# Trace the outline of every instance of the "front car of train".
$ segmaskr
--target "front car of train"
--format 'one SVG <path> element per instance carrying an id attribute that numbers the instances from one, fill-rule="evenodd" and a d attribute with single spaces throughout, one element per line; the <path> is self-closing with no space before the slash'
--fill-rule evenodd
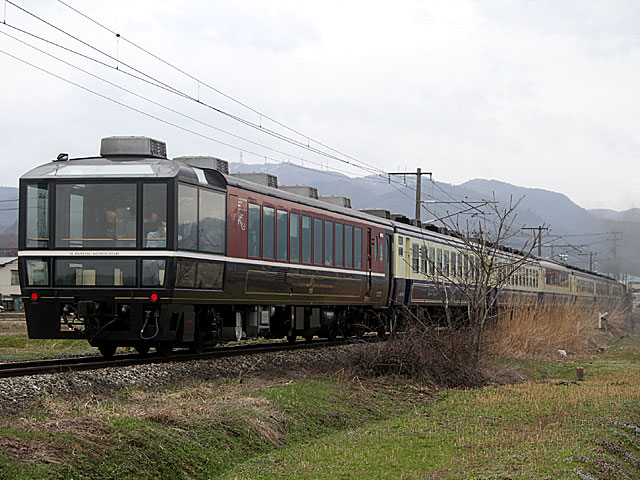
<path id="1" fill-rule="evenodd" d="M 21 285 L 30 338 L 83 338 L 106 355 L 112 355 L 118 346 L 132 346 L 144 353 L 152 346 L 159 350 L 173 346 L 177 338 L 186 342 L 193 339 L 193 321 L 187 321 L 172 312 L 170 302 L 174 259 L 171 255 L 181 243 L 193 241 L 177 234 L 176 215 L 176 189 L 181 176 L 197 183 L 195 171 L 182 163 L 166 159 L 166 144 L 144 137 L 110 137 L 102 140 L 100 157 L 70 159 L 61 153 L 56 160 L 30 170 L 20 180 L 19 247 Z M 218 239 L 217 248 L 224 252 L 226 196 L 222 174 L 211 182 L 212 223 L 215 227 L 211 241 Z M 210 177 L 218 172 L 207 172 Z"/>

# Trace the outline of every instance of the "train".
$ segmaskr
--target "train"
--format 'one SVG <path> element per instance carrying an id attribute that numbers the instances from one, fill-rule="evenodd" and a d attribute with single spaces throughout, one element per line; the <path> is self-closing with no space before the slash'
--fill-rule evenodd
<path id="1" fill-rule="evenodd" d="M 456 234 L 377 211 L 359 211 L 229 175 L 227 162 L 208 156 L 167 158 L 165 143 L 146 137 L 103 137 L 98 157 L 70 158 L 66 153 L 25 173 L 19 180 L 19 271 L 29 338 L 85 339 L 105 356 L 113 356 L 118 347 L 130 347 L 145 355 L 152 348 L 164 356 L 179 346 L 198 352 L 217 343 L 262 337 L 294 339 L 359 334 L 369 329 L 385 332 L 380 319 L 403 310 L 438 308 L 442 306 L 442 285 L 448 288 L 473 276 L 474 256 Z M 538 302 L 570 301 L 596 305 L 625 297 L 624 285 L 606 276 L 530 256 L 510 275 L 501 292 Z M 500 255 L 511 258 L 519 254 L 504 248 Z M 464 308 L 465 299 L 458 296 L 456 301 Z"/>

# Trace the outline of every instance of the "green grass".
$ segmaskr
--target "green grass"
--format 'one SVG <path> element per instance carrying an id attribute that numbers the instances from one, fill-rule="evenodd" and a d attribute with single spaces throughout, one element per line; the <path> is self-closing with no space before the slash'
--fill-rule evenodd
<path id="1" fill-rule="evenodd" d="M 366 379 L 291 378 L 200 381 L 149 392 L 132 387 L 105 398 L 90 396 L 74 399 L 45 398 L 40 406 L 15 417 L 0 419 L 0 478 L 42 478 L 311 479 L 395 479 L 399 478 L 468 479 L 601 479 L 640 478 L 640 403 L 640 340 L 627 340 L 608 353 L 554 363 L 492 359 L 518 365 L 535 379 L 522 384 L 442 391 L 428 395 L 415 385 Z M 574 382 L 576 365 L 585 367 L 585 381 Z"/>
<path id="2" fill-rule="evenodd" d="M 46 358 L 72 354 L 80 354 L 97 353 L 97 349 L 92 349 L 85 340 L 53 339 L 30 339 L 25 335 L 8 335 L 4 336 L 0 336 L 0 361 L 15 360 L 24 360 L 38 358 Z"/>

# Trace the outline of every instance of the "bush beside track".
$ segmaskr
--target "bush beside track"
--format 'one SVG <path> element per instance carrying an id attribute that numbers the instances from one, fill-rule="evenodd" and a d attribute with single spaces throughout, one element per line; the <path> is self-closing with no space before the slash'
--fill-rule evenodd
<path id="1" fill-rule="evenodd" d="M 422 346 L 413 335 L 408 342 L 338 347 L 323 351 L 292 352 L 178 365 L 154 366 L 51 376 L 51 386 L 65 384 L 65 389 L 51 391 L 14 409 L 0 420 L 0 478 L 400 478 L 638 478 L 640 443 L 640 339 L 626 339 L 611 352 L 584 357 L 570 356 L 551 361 L 492 355 L 470 363 L 452 357 L 453 365 L 443 361 L 427 375 L 422 369 L 397 369 L 423 358 L 425 367 L 437 356 L 460 351 L 459 338 L 443 336 L 423 340 L 432 344 L 431 354 L 418 354 Z M 450 369 L 460 372 L 456 386 L 483 383 L 483 388 L 442 390 L 441 373 Z M 44 388 L 40 379 L 25 379 L 24 389 Z M 575 382 L 575 366 L 585 366 L 585 382 Z M 600 345 L 614 336 L 601 332 Z"/>

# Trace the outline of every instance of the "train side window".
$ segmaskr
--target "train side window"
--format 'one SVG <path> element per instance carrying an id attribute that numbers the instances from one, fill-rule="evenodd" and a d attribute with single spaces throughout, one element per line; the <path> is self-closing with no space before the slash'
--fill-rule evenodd
<path id="1" fill-rule="evenodd" d="M 30 286 L 45 286 L 49 285 L 49 261 L 46 259 L 28 259 L 26 262 L 26 284 Z"/>
<path id="2" fill-rule="evenodd" d="M 437 272 L 435 272 L 439 275 L 443 275 L 443 260 L 442 249 L 438 248 L 440 249 L 437 249 L 437 262 L 436 264 L 437 268 Z"/>
<path id="3" fill-rule="evenodd" d="M 427 247 L 423 245 L 420 249 L 420 272 L 424 274 L 427 274 Z"/>
<path id="4" fill-rule="evenodd" d="M 222 290 L 223 278 L 224 264 L 220 262 L 202 261 L 197 261 L 197 270 L 195 288 L 213 290 Z"/>
<path id="5" fill-rule="evenodd" d="M 200 188 L 199 199 L 198 251 L 217 253 L 224 253 L 226 245 L 226 234 L 225 207 L 226 197 L 223 193 Z"/>
<path id="6" fill-rule="evenodd" d="M 313 259 L 313 263 L 318 265 L 322 265 L 323 255 L 323 219 L 314 218 L 313 233 L 313 252 L 314 250 Z"/>
<path id="7" fill-rule="evenodd" d="M 464 278 L 468 280 L 470 278 L 469 265 L 469 258 L 465 253 L 464 258 Z"/>
<path id="8" fill-rule="evenodd" d="M 430 275 L 434 275 L 435 255 L 435 247 L 429 247 L 428 260 L 428 274 Z"/>
<path id="9" fill-rule="evenodd" d="M 262 257 L 266 259 L 274 259 L 275 216 L 275 208 L 263 206 L 263 233 L 262 240 L 263 246 Z"/>
<path id="10" fill-rule="evenodd" d="M 163 286 L 166 272 L 166 261 L 159 259 L 142 259 L 142 286 L 156 287 Z"/>
<path id="11" fill-rule="evenodd" d="M 261 213 L 261 207 L 258 205 L 249 203 L 248 221 L 249 225 L 248 234 L 248 257 L 260 257 Z"/>
<path id="12" fill-rule="evenodd" d="M 377 235 L 376 237 L 374 232 L 372 251 L 372 262 L 378 261 L 377 260 L 378 240 Z"/>
<path id="13" fill-rule="evenodd" d="M 196 260 L 192 259 L 181 258 L 176 260 L 176 267 L 177 265 L 176 274 L 176 288 L 195 288 L 196 274 Z"/>
<path id="14" fill-rule="evenodd" d="M 384 257 L 385 243 L 383 239 L 384 237 L 380 239 L 379 246 L 379 259 L 381 262 L 384 261 Z"/>
<path id="15" fill-rule="evenodd" d="M 339 267 L 343 266 L 343 225 L 339 223 L 335 223 L 335 265 Z"/>
<path id="16" fill-rule="evenodd" d="M 357 227 L 356 226 L 354 237 L 355 235 L 354 244 L 354 269 L 362 269 L 362 229 Z"/>
<path id="17" fill-rule="evenodd" d="M 311 217 L 307 216 L 302 216 L 302 262 L 308 264 L 312 263 L 312 222 Z"/>
<path id="18" fill-rule="evenodd" d="M 49 244 L 48 213 L 49 207 L 49 187 L 45 184 L 40 185 L 27 185 L 27 192 L 26 227 L 26 247 L 34 247 L 47 248 Z"/>
<path id="19" fill-rule="evenodd" d="M 164 248 L 167 244 L 167 218 L 166 214 L 167 206 L 167 188 L 166 184 L 149 183 L 143 185 L 143 236 L 145 248 Z"/>
<path id="20" fill-rule="evenodd" d="M 459 278 L 463 278 L 463 272 L 462 255 L 461 253 L 457 253 L 457 258 L 458 272 L 458 276 Z"/>
<path id="21" fill-rule="evenodd" d="M 197 222 L 198 218 L 197 211 L 197 188 L 189 185 L 180 184 L 178 195 L 179 199 L 178 204 L 178 249 L 195 250 L 197 247 Z"/>
<path id="22" fill-rule="evenodd" d="M 288 237 L 288 212 L 281 210 L 277 210 L 277 260 L 286 261 L 288 260 L 288 247 L 287 243 Z"/>
<path id="23" fill-rule="evenodd" d="M 353 268 L 353 227 L 349 225 L 345 225 L 345 267 L 349 268 Z"/>
<path id="24" fill-rule="evenodd" d="M 418 273 L 419 269 L 419 246 L 417 242 L 413 242 L 412 245 L 412 270 L 414 273 Z"/>
<path id="25" fill-rule="evenodd" d="M 325 248 L 324 255 L 324 266 L 333 266 L 333 231 L 334 223 L 330 221 L 325 221 L 324 228 L 325 228 L 324 243 Z"/>
<path id="26" fill-rule="evenodd" d="M 289 237 L 290 251 L 290 261 L 295 262 L 300 262 L 300 218 L 299 214 L 291 213 L 290 216 Z"/>
<path id="27" fill-rule="evenodd" d="M 444 275 L 448 277 L 450 272 L 449 270 L 450 264 L 450 258 L 449 251 L 445 250 L 444 253 L 444 267 L 443 271 Z"/>
<path id="28" fill-rule="evenodd" d="M 452 252 L 451 255 L 451 276 L 454 277 L 456 276 L 457 272 L 457 257 L 455 252 Z"/>

